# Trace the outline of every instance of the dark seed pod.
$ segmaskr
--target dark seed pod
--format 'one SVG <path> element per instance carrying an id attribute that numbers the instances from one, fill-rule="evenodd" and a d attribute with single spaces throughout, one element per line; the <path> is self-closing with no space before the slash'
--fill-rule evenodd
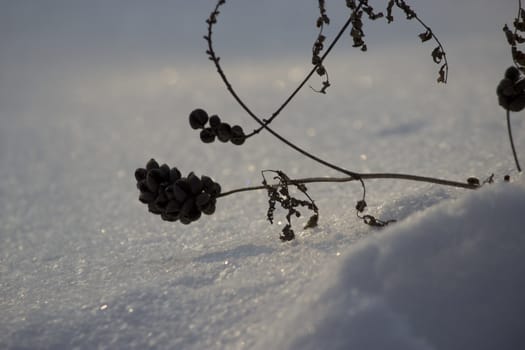
<path id="1" fill-rule="evenodd" d="M 525 107 L 525 95 L 521 94 L 516 97 L 510 103 L 508 107 L 509 110 L 514 112 L 518 112 L 524 109 Z"/>
<path id="2" fill-rule="evenodd" d="M 231 140 L 232 134 L 230 125 L 227 123 L 221 123 L 217 128 L 216 132 L 218 139 L 222 142 L 227 142 Z"/>
<path id="3" fill-rule="evenodd" d="M 202 142 L 207 143 L 211 143 L 215 141 L 215 138 L 216 136 L 214 132 L 211 128 L 204 128 L 200 133 L 200 138 Z"/>
<path id="4" fill-rule="evenodd" d="M 505 77 L 513 82 L 517 82 L 520 77 L 520 71 L 514 66 L 510 66 L 506 71 L 504 75 Z"/>
<path id="5" fill-rule="evenodd" d="M 161 214 L 161 218 L 166 221 L 173 222 L 177 221 L 179 218 L 178 214 L 162 213 Z"/>
<path id="6" fill-rule="evenodd" d="M 195 207 L 192 211 L 191 210 L 188 217 L 193 223 L 193 221 L 197 221 L 202 215 L 202 212 Z"/>
<path id="7" fill-rule="evenodd" d="M 232 127 L 231 130 L 232 135 L 231 142 L 236 145 L 241 145 L 245 142 L 246 138 L 246 137 L 243 130 L 239 125 L 236 125 Z"/>
<path id="8" fill-rule="evenodd" d="M 180 211 L 180 215 L 183 216 L 187 217 L 195 204 L 195 200 L 192 198 L 188 198 L 183 204 Z"/>
<path id="9" fill-rule="evenodd" d="M 170 179 L 170 167 L 166 164 L 162 164 L 159 168 L 160 172 L 160 176 L 162 181 L 169 181 Z"/>
<path id="10" fill-rule="evenodd" d="M 161 214 L 162 212 L 163 211 L 159 208 L 157 206 L 155 203 L 149 203 L 148 205 L 148 209 L 151 213 L 156 214 Z"/>
<path id="11" fill-rule="evenodd" d="M 156 160 L 152 158 L 151 160 L 150 158 L 150 162 L 149 160 L 146 166 L 146 169 L 149 170 L 159 168 L 159 164 L 155 161 Z"/>
<path id="12" fill-rule="evenodd" d="M 187 225 L 191 223 L 192 222 L 190 218 L 189 220 L 189 217 L 185 216 L 181 216 L 179 213 L 179 219 L 182 224 Z"/>
<path id="13" fill-rule="evenodd" d="M 203 192 L 196 196 L 196 204 L 198 208 L 202 210 L 202 208 L 206 207 L 207 205 L 210 201 L 212 197 L 211 196 L 211 195 L 205 192 Z"/>
<path id="14" fill-rule="evenodd" d="M 507 78 L 503 78 L 498 85 L 497 90 L 498 97 L 499 96 L 505 96 L 507 97 L 515 95 L 516 93 L 513 82 L 509 79 Z"/>
<path id="15" fill-rule="evenodd" d="M 356 206 L 356 210 L 359 212 L 363 212 L 366 207 L 367 207 L 367 203 L 363 200 L 361 200 L 357 202 Z"/>
<path id="16" fill-rule="evenodd" d="M 180 185 L 176 183 L 173 187 L 173 195 L 175 200 L 181 203 L 182 203 L 187 199 L 188 195 L 186 191 Z"/>
<path id="17" fill-rule="evenodd" d="M 201 192 L 203 188 L 203 184 L 201 180 L 192 172 L 188 175 L 187 180 L 188 181 L 191 191 L 192 195 L 196 195 Z"/>
<path id="18" fill-rule="evenodd" d="M 194 129 L 202 129 L 207 122 L 208 120 L 208 116 L 207 112 L 202 109 L 196 109 L 190 113 L 189 118 L 190 126 Z"/>
<path id="19" fill-rule="evenodd" d="M 214 182 L 209 176 L 204 175 L 200 177 L 203 184 L 205 191 L 207 188 L 211 188 L 213 186 Z"/>
<path id="20" fill-rule="evenodd" d="M 470 177 L 467 179 L 467 183 L 470 185 L 475 186 L 479 186 L 480 184 L 480 182 L 478 178 L 472 177 Z"/>
<path id="21" fill-rule="evenodd" d="M 174 192 L 173 194 L 174 186 L 172 185 L 168 185 L 164 190 L 165 193 L 168 200 L 174 200 Z"/>
<path id="22" fill-rule="evenodd" d="M 167 205 L 165 209 L 166 212 L 169 213 L 179 213 L 182 207 L 182 204 L 179 202 L 175 200 L 170 200 Z"/>
<path id="23" fill-rule="evenodd" d="M 220 193 L 221 192 L 221 188 L 219 184 L 214 182 L 211 186 L 206 188 L 205 191 L 213 197 L 217 197 Z"/>
<path id="24" fill-rule="evenodd" d="M 145 180 L 144 180 L 137 182 L 137 188 L 142 192 L 149 192 L 149 189 L 147 185 Z"/>
<path id="25" fill-rule="evenodd" d="M 166 195 L 162 192 L 160 193 L 159 193 L 155 200 L 155 203 L 159 209 L 165 209 L 168 203 L 168 199 Z"/>
<path id="26" fill-rule="evenodd" d="M 498 96 L 498 101 L 499 105 L 506 109 L 508 109 L 511 102 L 511 99 L 508 97 L 501 95 Z"/>
<path id="27" fill-rule="evenodd" d="M 155 199 L 156 198 L 155 194 L 154 194 L 150 192 L 141 192 L 138 200 L 145 204 L 147 204 L 152 203 Z"/>
<path id="28" fill-rule="evenodd" d="M 216 115 L 212 115 L 209 119 L 209 123 L 211 128 L 215 130 L 216 129 L 221 125 L 221 121 L 220 117 Z"/>
<path id="29" fill-rule="evenodd" d="M 151 192 L 156 192 L 162 179 L 160 169 L 156 168 L 149 171 L 148 171 L 146 179 L 146 183 L 148 187 Z"/>
<path id="30" fill-rule="evenodd" d="M 207 203 L 207 205 L 201 208 L 202 212 L 207 215 L 211 215 L 215 212 L 216 208 L 216 200 L 217 199 L 213 198 Z"/>
<path id="31" fill-rule="evenodd" d="M 146 169 L 142 168 L 139 168 L 135 170 L 135 177 L 137 181 L 141 181 L 146 179 L 147 172 Z"/>
<path id="32" fill-rule="evenodd" d="M 172 184 L 173 183 L 181 178 L 181 174 L 179 170 L 175 167 L 174 167 L 170 169 L 169 180 Z"/>

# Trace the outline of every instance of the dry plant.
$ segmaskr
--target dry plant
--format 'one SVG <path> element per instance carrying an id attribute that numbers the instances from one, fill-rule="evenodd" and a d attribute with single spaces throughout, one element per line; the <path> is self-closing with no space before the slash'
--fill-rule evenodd
<path id="1" fill-rule="evenodd" d="M 302 211 L 307 210 L 312 212 L 304 228 L 316 227 L 319 219 L 319 209 L 308 193 L 307 183 L 359 182 L 362 188 L 362 196 L 356 202 L 356 214 L 366 224 L 377 227 L 382 227 L 396 221 L 379 219 L 370 214 L 366 214 L 366 181 L 370 179 L 392 179 L 416 181 L 473 190 L 493 181 L 493 174 L 483 181 L 472 177 L 464 181 L 458 181 L 410 174 L 390 173 L 360 173 L 329 162 L 304 149 L 276 131 L 270 125 L 283 111 L 315 73 L 322 79 L 322 87 L 313 91 L 325 94 L 331 84 L 324 61 L 346 32 L 350 35 L 353 47 L 367 52 L 364 25 L 367 20 L 374 21 L 384 18 L 389 23 L 394 22 L 394 11 L 399 10 L 407 20 L 416 21 L 423 29 L 418 35 L 423 44 L 432 40 L 435 44 L 430 55 L 438 66 L 437 83 L 446 83 L 448 78 L 448 62 L 444 48 L 436 35 L 404 0 L 388 0 L 384 13 L 374 9 L 367 0 L 346 0 L 345 4 L 348 11 L 347 19 L 333 39 L 328 43 L 323 31 L 330 22 L 325 0 L 318 0 L 319 16 L 314 22 L 319 31 L 312 47 L 311 70 L 291 93 L 268 118 L 262 118 L 253 112 L 234 89 L 221 65 L 221 61 L 214 47 L 213 30 L 218 22 L 221 8 L 226 4 L 226 0 L 219 0 L 206 21 L 208 31 L 204 36 L 207 46 L 206 54 L 214 65 L 220 78 L 233 98 L 241 107 L 259 126 L 247 134 L 240 125 L 231 125 L 223 120 L 216 114 L 210 115 L 200 107 L 190 112 L 189 121 L 191 128 L 200 131 L 201 142 L 210 144 L 217 140 L 240 146 L 262 131 L 268 132 L 281 142 L 308 158 L 341 173 L 344 177 L 318 177 L 291 179 L 281 170 L 262 170 L 262 185 L 239 188 L 223 192 L 219 184 L 206 175 L 198 176 L 191 172 L 184 177 L 176 167 L 171 168 L 165 164 L 160 165 L 152 158 L 145 167 L 137 169 L 135 175 L 140 193 L 139 200 L 147 205 L 151 213 L 160 215 L 163 220 L 188 224 L 199 219 L 202 213 L 210 215 L 215 212 L 217 200 L 223 197 L 248 191 L 265 190 L 268 196 L 267 220 L 273 224 L 277 202 L 287 212 L 285 216 L 287 222 L 281 231 L 280 238 L 283 242 L 295 239 L 295 234 L 292 228 L 292 218 L 302 217 Z M 525 106 L 525 80 L 521 78 L 525 69 L 525 54 L 516 47 L 525 42 L 520 33 L 525 32 L 525 12 L 522 8 L 520 0 L 518 15 L 513 25 L 514 31 L 505 26 L 504 30 L 512 50 L 512 55 L 516 66 L 508 69 L 497 90 L 500 105 L 506 109 L 509 135 L 517 169 L 521 171 L 512 139 L 509 112 L 522 110 Z M 273 174 L 271 180 L 267 179 L 268 174 Z"/>

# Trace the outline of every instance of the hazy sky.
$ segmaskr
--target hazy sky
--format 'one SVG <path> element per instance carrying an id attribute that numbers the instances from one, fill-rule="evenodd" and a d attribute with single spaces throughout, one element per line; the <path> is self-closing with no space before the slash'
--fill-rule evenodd
<path id="1" fill-rule="evenodd" d="M 204 21 L 216 0 L 173 1 L 163 0 L 142 1 L 134 0 L 58 0 L 34 1 L 1 0 L 0 5 L 0 63 L 38 61 L 42 64 L 49 60 L 89 62 L 102 63 L 107 60 L 142 60 L 154 58 L 167 61 L 180 57 L 194 57 L 204 50 L 204 42 L 201 38 L 205 31 Z M 258 1 L 252 0 L 230 0 L 223 8 L 223 13 L 217 31 L 219 36 L 217 40 L 223 50 L 233 50 L 236 54 L 273 56 L 280 51 L 308 52 L 316 33 L 314 25 L 317 14 L 317 1 L 293 0 L 289 1 L 273 0 Z M 503 23 L 513 17 L 517 2 L 513 0 L 421 0 L 409 2 L 424 20 L 447 42 L 462 36 L 488 36 L 499 35 Z M 401 14 L 397 12 L 396 22 L 385 31 L 383 23 L 367 23 L 365 28 L 370 37 L 370 45 L 386 41 L 410 39 L 421 30 L 415 22 L 407 26 Z M 327 1 L 328 14 L 332 19 L 331 30 L 336 30 L 348 12 L 343 0 L 337 1 Z M 370 1 L 378 9 L 382 9 L 387 1 Z"/>
<path id="2" fill-rule="evenodd" d="M 166 69 L 181 72 L 191 67 L 206 67 L 213 73 L 205 54 L 205 43 L 202 37 L 206 29 L 205 21 L 216 0 L 153 0 L 149 1 L 129 0 L 0 0 L 0 102 L 5 106 L 37 86 L 40 91 L 59 87 L 57 83 L 76 77 L 112 73 L 130 74 L 134 72 Z M 216 32 L 216 45 L 220 55 L 232 64 L 262 61 L 271 66 L 278 66 L 283 58 L 300 57 L 307 66 L 313 41 L 317 34 L 314 24 L 318 14 L 317 1 L 293 0 L 288 1 L 276 0 L 230 0 L 223 8 Z M 421 17 L 438 35 L 447 47 L 470 45 L 476 41 L 478 46 L 501 45 L 499 51 L 508 54 L 501 27 L 515 16 L 517 0 L 420 0 L 409 2 Z M 370 55 L 386 47 L 409 45 L 414 46 L 420 45 L 417 36 L 422 30 L 418 23 L 406 21 L 397 10 L 395 24 L 386 25 L 383 20 L 365 24 Z M 328 13 L 332 20 L 327 32 L 328 36 L 338 29 L 348 13 L 343 0 L 327 2 Z M 344 36 L 335 54 L 351 50 L 351 38 Z M 450 56 L 457 62 L 471 60 L 470 53 L 459 51 Z M 384 10 L 387 1 L 369 1 L 375 8 Z M 252 74 L 257 70 L 254 63 Z M 510 57 L 505 64 L 511 64 Z"/>

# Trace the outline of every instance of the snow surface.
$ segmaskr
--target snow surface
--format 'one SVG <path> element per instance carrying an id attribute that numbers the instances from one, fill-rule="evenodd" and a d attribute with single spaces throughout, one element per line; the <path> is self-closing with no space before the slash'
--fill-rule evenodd
<path id="1" fill-rule="evenodd" d="M 188 112 L 199 106 L 249 130 L 254 126 L 226 92 L 202 50 L 189 59 L 178 55 L 183 43 L 172 52 L 149 50 L 133 56 L 134 41 L 96 48 L 95 42 L 63 43 L 68 33 L 63 30 L 36 30 L 34 42 L 3 38 L 0 89 L 0 340 L 1 349 L 195 349 L 310 348 L 413 349 L 519 349 L 524 347 L 524 245 L 525 180 L 515 172 L 506 133 L 504 112 L 496 103 L 495 86 L 510 62 L 509 49 L 502 36 L 500 24 L 513 16 L 487 10 L 486 17 L 476 12 L 472 24 L 487 30 L 477 37 L 478 27 L 454 37 L 443 37 L 452 66 L 448 86 L 435 85 L 436 69 L 429 56 L 432 46 L 417 44 L 417 37 L 390 43 L 371 41 L 366 55 L 351 49 L 348 42 L 341 44 L 327 63 L 333 85 L 325 96 L 305 88 L 273 125 L 278 131 L 320 156 L 352 170 L 402 172 L 460 180 L 475 175 L 482 180 L 494 173 L 497 182 L 475 192 L 414 182 L 391 180 L 367 181 L 367 200 L 371 214 L 399 222 L 379 231 L 357 220 L 353 206 L 360 197 L 360 184 L 311 184 L 308 190 L 321 210 L 319 228 L 297 232 L 297 240 L 283 244 L 278 240 L 279 222 L 272 226 L 266 221 L 267 200 L 264 192 L 250 192 L 220 199 L 216 213 L 189 226 L 160 221 L 139 202 L 133 172 L 152 157 L 187 172 L 211 175 L 225 190 L 261 183 L 261 169 L 281 169 L 291 177 L 339 175 L 300 156 L 264 133 L 241 147 L 224 144 L 203 145 L 187 123 Z M 220 51 L 232 82 L 255 112 L 269 116 L 309 66 L 310 31 L 305 51 L 289 52 L 276 62 L 272 55 L 246 57 Z M 522 113 L 512 114 L 517 149 L 524 163 L 525 128 Z M 502 183 L 504 174 L 511 174 L 512 183 Z"/>
<path id="2" fill-rule="evenodd" d="M 261 349 L 458 349 L 525 349 L 524 325 L 520 320 L 525 310 L 525 282 L 522 277 L 525 272 L 523 249 L 525 245 L 523 210 L 525 205 L 525 185 L 513 185 L 502 184 L 485 189 L 456 201 L 442 203 L 422 213 L 414 214 L 388 231 L 360 241 L 349 248 L 341 261 L 326 269 L 326 274 L 312 282 L 308 292 L 297 301 L 284 322 L 273 329 L 266 344 Z"/>

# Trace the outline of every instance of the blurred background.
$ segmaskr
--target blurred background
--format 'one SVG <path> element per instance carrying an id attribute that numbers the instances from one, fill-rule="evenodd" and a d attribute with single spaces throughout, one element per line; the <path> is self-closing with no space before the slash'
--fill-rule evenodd
<path id="1" fill-rule="evenodd" d="M 325 264 L 369 230 L 354 215 L 355 199 L 362 195 L 358 184 L 311 186 L 310 192 L 321 209 L 320 228 L 296 245 L 282 245 L 277 238 L 279 229 L 266 221 L 267 200 L 264 192 L 222 198 L 215 214 L 189 226 L 163 222 L 138 202 L 133 173 L 152 157 L 187 172 L 210 175 L 226 189 L 261 183 L 261 169 L 281 169 L 291 177 L 339 175 L 293 152 L 264 132 L 241 147 L 225 144 L 204 145 L 188 124 L 188 113 L 199 107 L 249 131 L 257 127 L 230 97 L 205 53 L 206 20 L 216 1 L 118 0 L 0 0 L 0 291 L 0 331 L 8 345 L 67 349 L 73 344 L 105 344 L 119 334 L 124 348 L 144 348 L 151 334 L 171 345 L 197 343 L 196 348 L 208 348 L 215 340 L 244 339 L 246 334 L 259 335 L 281 306 L 295 299 Z M 494 172 L 505 175 L 512 168 L 503 110 L 497 104 L 495 87 L 512 60 L 502 29 L 517 13 L 517 0 L 420 0 L 409 3 L 444 43 L 450 67 L 447 85 L 435 83 L 439 67 L 430 58 L 435 42 L 421 43 L 417 35 L 424 30 L 396 9 L 394 23 L 364 21 L 368 53 L 353 49 L 351 37 L 346 33 L 325 63 L 332 85 L 324 96 L 306 86 L 272 125 L 286 137 L 327 160 L 355 171 L 402 172 L 464 180 L 473 175 L 482 178 Z M 227 76 L 247 104 L 262 118 L 269 117 L 310 69 L 311 49 L 317 35 L 318 2 L 311 0 L 229 0 L 222 8 L 213 40 Z M 400 181 L 378 181 L 367 188 L 369 208 L 381 217 L 398 219 L 465 192 Z M 330 41 L 348 15 L 344 0 L 325 2 L 331 22 L 324 33 Z M 513 117 L 516 145 L 525 145 L 522 116 Z M 386 1 L 369 1 L 378 10 L 385 10 Z M 320 89 L 322 80 L 315 76 L 308 84 Z M 224 270 L 228 260 L 235 259 L 239 265 Z"/>

